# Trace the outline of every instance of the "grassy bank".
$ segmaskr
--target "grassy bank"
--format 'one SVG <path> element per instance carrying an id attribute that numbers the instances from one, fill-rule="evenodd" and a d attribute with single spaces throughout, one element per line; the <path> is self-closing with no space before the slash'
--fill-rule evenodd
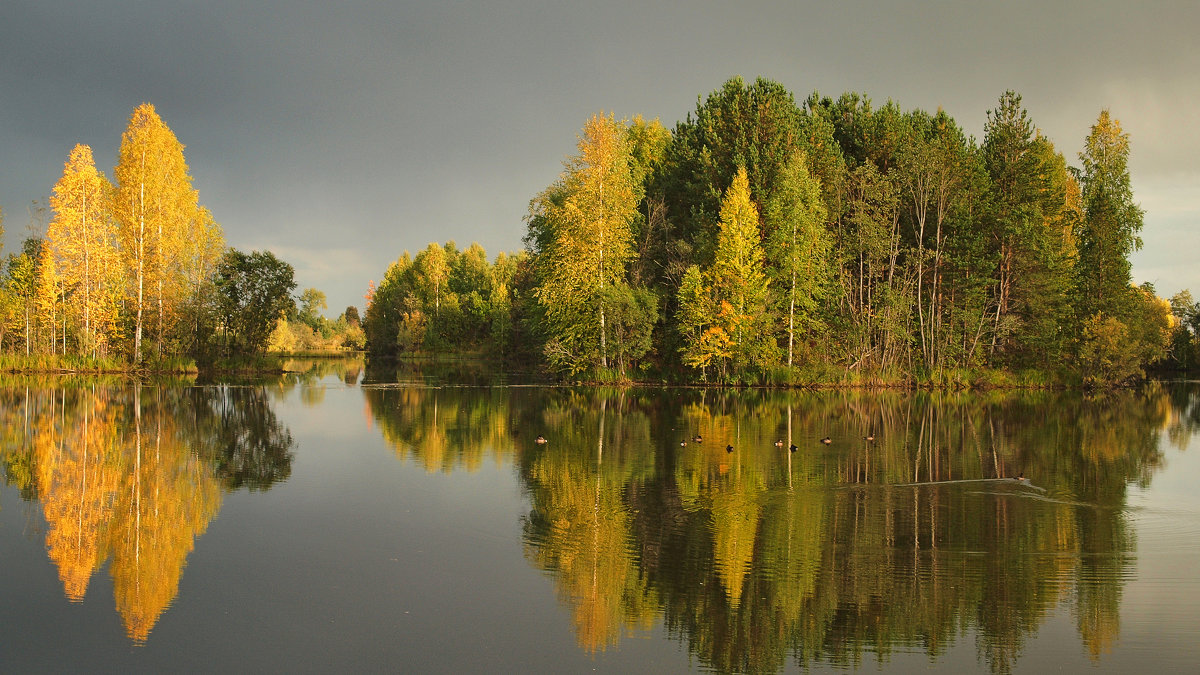
<path id="1" fill-rule="evenodd" d="M 0 373 L 27 374 L 118 374 L 141 375 L 254 374 L 263 375 L 284 373 L 284 361 L 297 358 L 310 359 L 337 359 L 357 356 L 355 352 L 338 351 L 332 352 L 274 353 L 264 355 L 238 356 L 198 362 L 194 358 L 176 357 L 160 359 L 151 359 L 135 364 L 121 357 L 95 357 L 71 355 L 44 355 L 0 354 Z"/>

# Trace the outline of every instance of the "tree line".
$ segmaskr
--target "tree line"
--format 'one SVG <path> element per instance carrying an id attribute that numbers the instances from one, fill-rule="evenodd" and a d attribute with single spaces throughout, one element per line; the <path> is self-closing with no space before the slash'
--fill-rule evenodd
<path id="1" fill-rule="evenodd" d="M 9 254 L 0 264 L 0 349 L 9 354 L 83 357 L 93 363 L 167 363 L 181 359 L 205 360 L 264 351 L 281 315 L 298 313 L 291 294 L 296 286 L 293 267 L 268 251 L 245 253 L 225 246 L 222 229 L 199 200 L 179 141 L 150 104 L 142 104 L 134 110 L 122 137 L 112 182 L 96 167 L 91 147 L 80 143 L 71 150 L 48 202 L 52 214 L 43 236 L 27 237 L 20 251 Z"/>
<path id="2" fill-rule="evenodd" d="M 1166 302 L 1148 284 L 1132 285 L 1129 255 L 1140 247 L 1143 213 L 1134 200 L 1128 168 L 1129 137 L 1107 110 L 1100 112 L 1073 167 L 1034 123 L 1017 93 L 1006 91 L 987 115 L 982 142 L 968 136 L 946 111 L 904 110 L 891 100 L 879 107 L 862 94 L 846 93 L 835 99 L 814 93 L 800 102 L 778 82 L 731 78 L 670 131 L 659 122 L 597 115 L 587 120 L 560 177 L 531 200 L 523 253 L 507 255 L 473 278 L 455 270 L 456 247 L 433 244 L 414 259 L 405 252 L 369 295 L 365 331 L 371 354 L 388 356 L 422 347 L 471 344 L 572 377 L 615 379 L 656 377 L 725 383 L 916 382 L 946 385 L 984 381 L 1117 383 L 1136 378 L 1154 363 L 1194 364 L 1197 305 L 1182 295 Z M 440 300 L 474 294 L 473 306 L 458 304 L 443 319 Z"/>

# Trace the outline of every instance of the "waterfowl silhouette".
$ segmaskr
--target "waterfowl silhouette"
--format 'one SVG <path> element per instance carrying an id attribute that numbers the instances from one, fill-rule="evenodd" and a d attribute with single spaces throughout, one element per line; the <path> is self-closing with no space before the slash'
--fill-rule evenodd
<path id="1" fill-rule="evenodd" d="M 732 453 L 734 449 L 732 445 L 727 445 L 726 449 L 727 453 Z"/>
<path id="2" fill-rule="evenodd" d="M 702 442 L 702 437 L 699 435 L 695 435 L 692 439 L 692 441 L 698 443 Z"/>
<path id="3" fill-rule="evenodd" d="M 790 452 L 796 452 L 798 448 L 795 444 L 791 444 L 789 447 Z"/>
<path id="4" fill-rule="evenodd" d="M 832 444 L 832 439 L 828 436 L 825 437 L 821 439 L 821 443 L 828 445 Z"/>
<path id="5" fill-rule="evenodd" d="M 773 443 L 777 447 L 783 447 L 785 442 L 781 439 L 778 440 Z"/>
<path id="6" fill-rule="evenodd" d="M 687 446 L 688 442 L 685 440 L 681 440 L 679 444 L 681 447 L 686 446 Z"/>
<path id="7" fill-rule="evenodd" d="M 875 436 L 873 434 L 869 434 L 865 436 L 864 435 L 863 439 L 869 442 L 873 442 L 875 440 Z"/>
<path id="8" fill-rule="evenodd" d="M 548 442 L 546 438 L 545 439 L 542 435 L 538 435 L 535 440 L 535 443 L 540 444 L 545 444 Z"/>

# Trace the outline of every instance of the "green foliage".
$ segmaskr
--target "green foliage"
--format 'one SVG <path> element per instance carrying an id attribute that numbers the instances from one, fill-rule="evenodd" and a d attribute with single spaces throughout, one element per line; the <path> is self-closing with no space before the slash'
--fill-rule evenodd
<path id="1" fill-rule="evenodd" d="M 774 187 L 783 167 L 801 146 L 800 112 L 791 93 L 778 83 L 760 77 L 751 85 L 736 76 L 698 102 L 696 111 L 676 126 L 664 165 L 663 184 L 667 209 L 675 221 L 676 235 L 695 249 L 694 262 L 706 265 L 712 260 L 717 246 L 715 225 L 718 221 L 722 197 L 740 169 L 745 170 L 754 207 L 761 210 Z"/>
<path id="2" fill-rule="evenodd" d="M 457 351 L 491 345 L 503 356 L 512 342 L 513 320 L 511 316 L 513 302 L 511 282 L 525 255 L 500 254 L 494 264 L 489 264 L 484 250 L 477 242 L 461 252 L 452 241 L 443 245 L 431 244 L 414 259 L 406 252 L 391 265 L 377 288 L 372 285 L 361 327 L 361 337 L 353 329 L 358 310 L 346 309 L 344 329 L 334 324 L 331 339 L 345 345 L 362 344 L 372 356 L 387 358 L 419 352 Z"/>
<path id="3" fill-rule="evenodd" d="M 1194 301 L 1190 290 L 1186 289 L 1171 297 L 1169 304 L 1171 309 L 1171 339 L 1169 349 L 1169 358 L 1171 366 L 1184 370 L 1191 370 L 1200 365 L 1200 344 L 1197 340 L 1197 336 L 1200 332 L 1200 304 Z"/>
<path id="4" fill-rule="evenodd" d="M 278 259 L 269 251 L 245 253 L 231 248 L 224 256 L 218 266 L 216 278 L 217 302 L 222 323 L 223 348 L 226 355 L 260 353 L 266 350 L 269 338 L 279 319 L 295 307 L 291 293 L 296 287 L 292 265 Z"/>
<path id="5" fill-rule="evenodd" d="M 1130 264 L 1127 256 L 1141 247 L 1142 211 L 1134 202 L 1128 168 L 1129 138 L 1121 129 L 1119 122 L 1110 117 L 1108 110 L 1103 110 L 1086 141 L 1084 150 L 1079 156 L 1083 166 L 1079 173 L 1084 213 L 1078 236 L 1079 257 L 1078 278 L 1081 312 L 1087 315 L 1099 312 L 1120 317 L 1125 313 L 1129 304 Z"/>
<path id="6" fill-rule="evenodd" d="M 632 228 L 640 193 L 632 178 L 630 148 L 624 123 L 600 115 L 588 119 L 578 143 L 579 153 L 567 161 L 560 179 L 531 202 L 527 240 L 533 252 L 538 283 L 534 292 L 546 319 L 546 360 L 555 369 L 572 374 L 596 367 L 608 368 L 607 288 L 627 281 L 627 262 L 634 256 Z"/>
<path id="7" fill-rule="evenodd" d="M 611 332 L 610 349 L 619 374 L 623 376 L 652 349 L 651 336 L 659 315 L 658 308 L 658 299 L 650 289 L 632 287 L 624 283 L 606 287 L 602 292 L 602 301 L 607 308 L 608 325 Z"/>
<path id="8" fill-rule="evenodd" d="M 1132 299 L 1127 324 L 1130 329 L 1130 338 L 1136 350 L 1137 361 L 1143 370 L 1148 366 L 1159 362 L 1167 357 L 1172 337 L 1172 309 L 1169 302 L 1156 296 L 1153 285 L 1148 282 L 1138 287 L 1128 289 Z"/>
<path id="9" fill-rule="evenodd" d="M 807 156 L 798 150 L 782 168 L 777 187 L 768 201 L 764 219 L 767 233 L 767 255 L 777 291 L 776 314 L 787 319 L 782 332 L 786 333 L 787 365 L 793 365 L 796 338 L 820 329 L 819 308 L 828 293 L 828 287 L 834 276 L 835 267 L 831 254 L 831 241 L 825 228 L 826 210 L 821 197 L 820 182 L 809 174 Z"/>
<path id="10" fill-rule="evenodd" d="M 297 312 L 297 319 L 307 325 L 314 330 L 320 330 L 322 326 L 324 317 L 319 313 L 327 308 L 327 302 L 326 295 L 320 290 L 313 288 L 307 288 L 300 294 Z"/>
<path id="11" fill-rule="evenodd" d="M 482 249 L 431 245 L 414 260 L 405 254 L 372 292 L 363 325 L 368 347 L 375 356 L 473 346 L 572 376 L 755 383 L 936 386 L 1043 386 L 1093 380 L 1113 383 L 1171 355 L 1172 363 L 1195 363 L 1195 332 L 1148 289 L 1131 288 L 1128 255 L 1137 248 L 1142 213 L 1133 203 L 1127 166 L 1128 138 L 1105 112 L 1093 128 L 1077 171 L 1037 129 L 1016 92 L 1006 91 L 988 114 L 979 144 L 945 111 L 904 110 L 892 100 L 876 106 L 865 94 L 810 95 L 802 105 L 778 82 L 732 78 L 710 94 L 670 134 L 656 121 L 619 122 L 609 115 L 590 119 L 560 178 L 530 201 L 523 262 L 501 256 L 489 270 Z M 1090 320 L 1097 313 L 1124 326 L 1130 354 L 1113 354 L 1114 325 Z M 1103 377 L 1088 372 L 1091 362 L 1110 363 Z"/>

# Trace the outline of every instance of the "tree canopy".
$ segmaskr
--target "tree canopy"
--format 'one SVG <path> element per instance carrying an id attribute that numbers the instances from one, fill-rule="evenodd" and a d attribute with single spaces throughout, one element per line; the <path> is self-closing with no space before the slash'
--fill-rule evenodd
<path id="1" fill-rule="evenodd" d="M 628 377 L 628 365 L 670 379 L 727 382 L 925 383 L 957 386 L 992 381 L 1109 384 L 1134 378 L 1164 358 L 1179 329 L 1165 301 L 1131 284 L 1128 255 L 1138 247 L 1142 213 L 1133 199 L 1127 166 L 1129 138 L 1107 111 L 1101 113 L 1074 169 L 1037 126 L 1018 93 L 1006 90 L 987 114 L 982 142 L 968 136 L 946 111 L 905 110 L 891 100 L 879 105 L 862 93 L 797 98 L 776 81 L 732 79 L 704 98 L 670 133 L 655 121 L 618 121 L 612 114 L 589 117 L 561 176 L 530 201 L 524 257 L 489 304 L 491 324 L 501 332 L 469 342 L 568 376 Z M 414 260 L 402 255 L 373 295 L 367 313 L 368 341 L 373 355 L 438 348 L 461 331 L 441 317 L 441 279 L 429 248 Z M 1098 358 L 1121 362 L 1100 378 L 1090 365 Z"/>

